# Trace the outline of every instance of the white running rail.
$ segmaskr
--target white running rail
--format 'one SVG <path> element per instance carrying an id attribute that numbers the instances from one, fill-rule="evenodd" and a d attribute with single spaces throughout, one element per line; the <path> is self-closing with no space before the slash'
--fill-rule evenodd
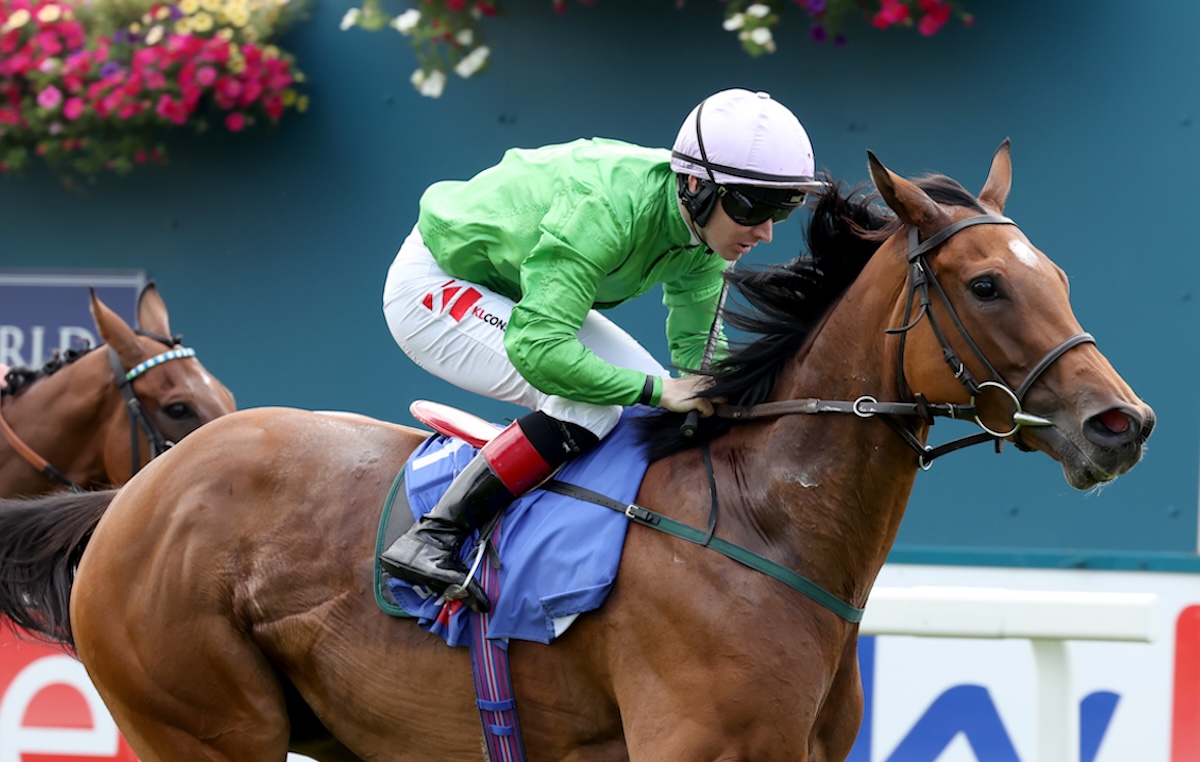
<path id="1" fill-rule="evenodd" d="M 1156 594 L 1037 591 L 988 588 L 919 586 L 900 588 L 876 588 L 871 594 L 860 628 L 860 634 L 958 638 L 1018 638 L 1031 640 L 1037 676 L 1037 700 L 1035 717 L 1037 752 L 1034 762 L 1078 762 L 1080 758 L 1078 709 L 1074 698 L 1072 673 L 1066 642 L 1072 640 L 1151 642 L 1156 638 L 1159 621 L 1159 599 Z"/>

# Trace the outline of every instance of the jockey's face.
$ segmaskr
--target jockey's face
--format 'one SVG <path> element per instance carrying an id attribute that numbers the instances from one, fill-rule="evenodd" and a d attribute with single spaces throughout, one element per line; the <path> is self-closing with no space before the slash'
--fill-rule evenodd
<path id="1" fill-rule="evenodd" d="M 721 203 L 717 203 L 706 225 L 697 228 L 702 238 L 713 251 L 724 259 L 731 262 L 738 260 L 760 242 L 771 242 L 773 234 L 773 221 L 769 219 L 752 226 L 746 226 L 736 223 L 728 214 Z M 694 193 L 698 186 L 698 180 L 693 176 L 688 176 L 689 187 Z"/>

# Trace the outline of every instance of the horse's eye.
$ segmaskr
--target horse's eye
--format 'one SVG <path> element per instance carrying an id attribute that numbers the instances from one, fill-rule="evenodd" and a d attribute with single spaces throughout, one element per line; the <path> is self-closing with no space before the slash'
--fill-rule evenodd
<path id="1" fill-rule="evenodd" d="M 981 300 L 990 300 L 995 299 L 998 295 L 998 291 L 994 282 L 990 277 L 980 277 L 972 282 L 970 285 L 971 290 L 975 297 Z"/>
<path id="2" fill-rule="evenodd" d="M 188 418 L 194 418 L 196 414 L 189 405 L 182 403 L 172 403 L 164 408 L 164 413 L 170 418 L 174 420 L 180 420 Z"/>

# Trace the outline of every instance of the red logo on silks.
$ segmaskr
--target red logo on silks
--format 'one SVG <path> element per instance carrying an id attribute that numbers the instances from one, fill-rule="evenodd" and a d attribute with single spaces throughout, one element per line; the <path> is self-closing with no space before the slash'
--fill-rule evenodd
<path id="1" fill-rule="evenodd" d="M 114 762 L 137 762 L 137 758 L 119 734 L 114 723 L 91 684 L 82 664 L 61 650 L 17 639 L 4 626 L 0 626 L 0 759 L 45 762 L 94 762 L 99 759 Z"/>
<path id="2" fill-rule="evenodd" d="M 422 302 L 423 306 L 432 311 L 443 313 L 448 312 L 456 322 L 461 321 L 471 308 L 483 296 L 478 290 L 469 286 L 465 287 L 457 285 L 455 280 L 451 280 L 441 286 L 439 290 L 426 294 Z"/>

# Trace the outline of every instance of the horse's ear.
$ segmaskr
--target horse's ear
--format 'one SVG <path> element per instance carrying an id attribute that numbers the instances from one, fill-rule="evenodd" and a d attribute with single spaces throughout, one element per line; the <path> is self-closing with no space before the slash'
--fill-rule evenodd
<path id="1" fill-rule="evenodd" d="M 89 289 L 90 293 L 90 308 L 97 328 L 103 341 L 116 352 L 125 368 L 131 368 L 141 362 L 143 353 L 136 334 L 132 328 L 118 315 L 100 300 L 93 289 Z"/>
<path id="2" fill-rule="evenodd" d="M 1004 209 L 1007 197 L 1011 189 L 1012 171 L 1010 149 L 1010 139 L 1006 138 L 1000 145 L 994 154 L 989 174 L 984 186 L 979 195 L 979 200 L 1001 213 Z"/>
<path id="3" fill-rule="evenodd" d="M 903 222 L 918 229 L 925 237 L 929 237 L 944 228 L 949 222 L 948 216 L 939 205 L 915 184 L 888 170 L 878 159 L 872 151 L 868 150 L 869 168 L 874 183 L 881 197 Z"/>
<path id="4" fill-rule="evenodd" d="M 150 281 L 144 287 L 138 297 L 137 312 L 137 324 L 140 329 L 166 337 L 172 337 L 169 325 L 169 314 L 164 302 L 156 287 L 154 281 Z"/>

